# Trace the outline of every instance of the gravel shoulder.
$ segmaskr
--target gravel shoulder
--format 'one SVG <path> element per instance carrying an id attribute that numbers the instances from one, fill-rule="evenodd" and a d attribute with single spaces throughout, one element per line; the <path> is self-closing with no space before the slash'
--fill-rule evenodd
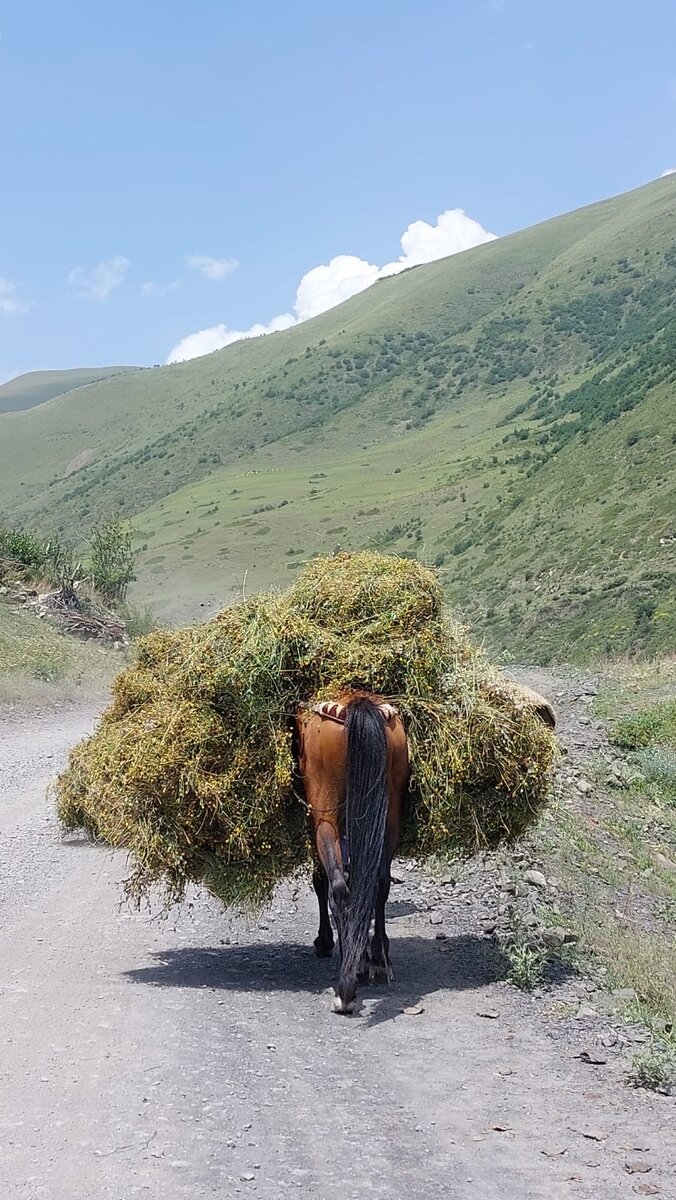
<path id="1" fill-rule="evenodd" d="M 494 1200 L 577 1197 L 593 1200 L 647 1193 L 673 1198 L 676 1163 L 675 1101 L 624 1087 L 621 1044 L 598 1054 L 608 1023 L 577 1020 L 568 1010 L 586 982 L 564 976 L 529 997 L 504 982 L 504 961 L 484 927 L 493 915 L 494 897 L 477 867 L 444 882 L 398 864 L 389 918 L 396 982 L 388 989 L 364 988 L 360 1015 L 350 1021 L 333 1016 L 329 995 L 335 964 L 317 961 L 310 950 L 317 917 L 309 881 L 285 886 L 260 921 L 231 916 L 200 891 L 168 918 L 119 906 L 124 859 L 78 838 L 62 839 L 45 789 L 70 748 L 94 726 L 98 707 L 5 712 L 0 723 L 0 1029 L 0 1177 L 3 1200 L 128 1200 L 132 1197 L 301 1196 L 323 1200 L 336 1191 L 347 1200 L 392 1196 Z M 570 756 L 591 754 L 602 735 L 588 714 L 579 678 L 542 672 L 513 672 L 557 701 Z M 590 1050 L 605 1062 L 588 1063 Z"/>

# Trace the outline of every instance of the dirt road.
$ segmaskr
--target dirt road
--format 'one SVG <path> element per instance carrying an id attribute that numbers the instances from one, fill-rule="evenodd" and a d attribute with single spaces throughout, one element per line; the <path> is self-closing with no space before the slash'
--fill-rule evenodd
<path id="1" fill-rule="evenodd" d="M 310 948 L 317 918 L 309 886 L 286 890 L 259 923 L 231 917 L 201 893 L 168 921 L 131 913 L 118 905 L 124 860 L 79 839 L 62 840 L 44 790 L 69 748 L 94 723 L 95 711 L 64 709 L 39 715 L 5 714 L 0 721 L 0 1194 L 4 1200 L 115 1200 L 255 1196 L 269 1200 L 284 1196 L 488 1200 L 630 1197 L 635 1193 L 674 1196 L 670 1175 L 676 1161 L 674 1100 L 630 1091 L 622 1083 L 619 1057 L 594 1067 L 576 1057 L 594 1036 L 577 1021 L 555 1016 L 557 989 L 531 999 L 500 980 L 504 965 L 483 928 L 471 891 L 433 883 L 399 866 L 389 917 L 396 982 L 389 990 L 364 989 L 360 1015 L 350 1020 L 332 1015 L 329 994 L 334 966 L 315 960 Z"/>

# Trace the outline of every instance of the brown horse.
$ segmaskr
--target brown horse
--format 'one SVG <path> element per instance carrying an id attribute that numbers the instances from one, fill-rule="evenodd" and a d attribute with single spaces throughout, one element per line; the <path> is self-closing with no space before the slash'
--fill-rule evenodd
<path id="1" fill-rule="evenodd" d="M 399 842 L 409 778 L 408 748 L 403 724 L 395 709 L 378 696 L 356 693 L 340 697 L 336 703 L 315 705 L 311 710 L 299 710 L 297 720 L 299 765 L 314 827 L 317 856 L 313 882 L 319 903 L 320 923 L 314 946 L 318 956 L 330 956 L 335 945 L 329 915 L 329 905 L 337 928 L 341 965 L 340 976 L 333 1008 L 344 1015 L 354 1010 L 358 975 L 367 967 L 372 978 L 392 979 L 385 923 L 385 907 L 390 888 L 390 867 Z M 375 929 L 369 952 L 368 938 L 375 907 Z"/>

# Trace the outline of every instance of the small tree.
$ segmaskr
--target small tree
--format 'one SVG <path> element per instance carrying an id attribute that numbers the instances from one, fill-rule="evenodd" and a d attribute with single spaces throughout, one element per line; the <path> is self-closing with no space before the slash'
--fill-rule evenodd
<path id="1" fill-rule="evenodd" d="M 136 554 L 132 545 L 133 533 L 131 526 L 116 516 L 108 521 L 99 523 L 93 527 L 89 540 L 91 549 L 90 562 L 90 573 L 95 588 L 109 601 L 124 601 L 129 583 L 135 580 L 135 564 Z"/>

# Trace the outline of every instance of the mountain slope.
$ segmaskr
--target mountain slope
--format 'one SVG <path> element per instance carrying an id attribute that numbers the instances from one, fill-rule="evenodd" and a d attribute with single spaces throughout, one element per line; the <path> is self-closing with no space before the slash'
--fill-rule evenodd
<path id="1" fill-rule="evenodd" d="M 84 385 L 124 372 L 136 369 L 129 367 L 106 367 L 102 368 L 80 368 L 58 371 L 39 371 L 26 373 L 0 385 L 0 413 L 25 410 Z"/>
<path id="2" fill-rule="evenodd" d="M 201 599 L 222 603 L 248 572 L 247 587 L 286 581 L 304 558 L 319 550 L 372 544 L 425 556 L 439 565 L 451 598 L 495 644 L 533 655 L 588 656 L 631 646 L 658 650 L 674 639 L 672 433 L 676 383 L 676 176 L 462 254 L 390 278 L 311 322 L 183 365 L 121 376 L 85 387 L 29 412 L 0 416 L 0 506 L 20 519 L 50 521 L 70 530 L 113 508 L 134 515 L 142 533 L 141 590 L 172 615 L 187 615 Z"/>

